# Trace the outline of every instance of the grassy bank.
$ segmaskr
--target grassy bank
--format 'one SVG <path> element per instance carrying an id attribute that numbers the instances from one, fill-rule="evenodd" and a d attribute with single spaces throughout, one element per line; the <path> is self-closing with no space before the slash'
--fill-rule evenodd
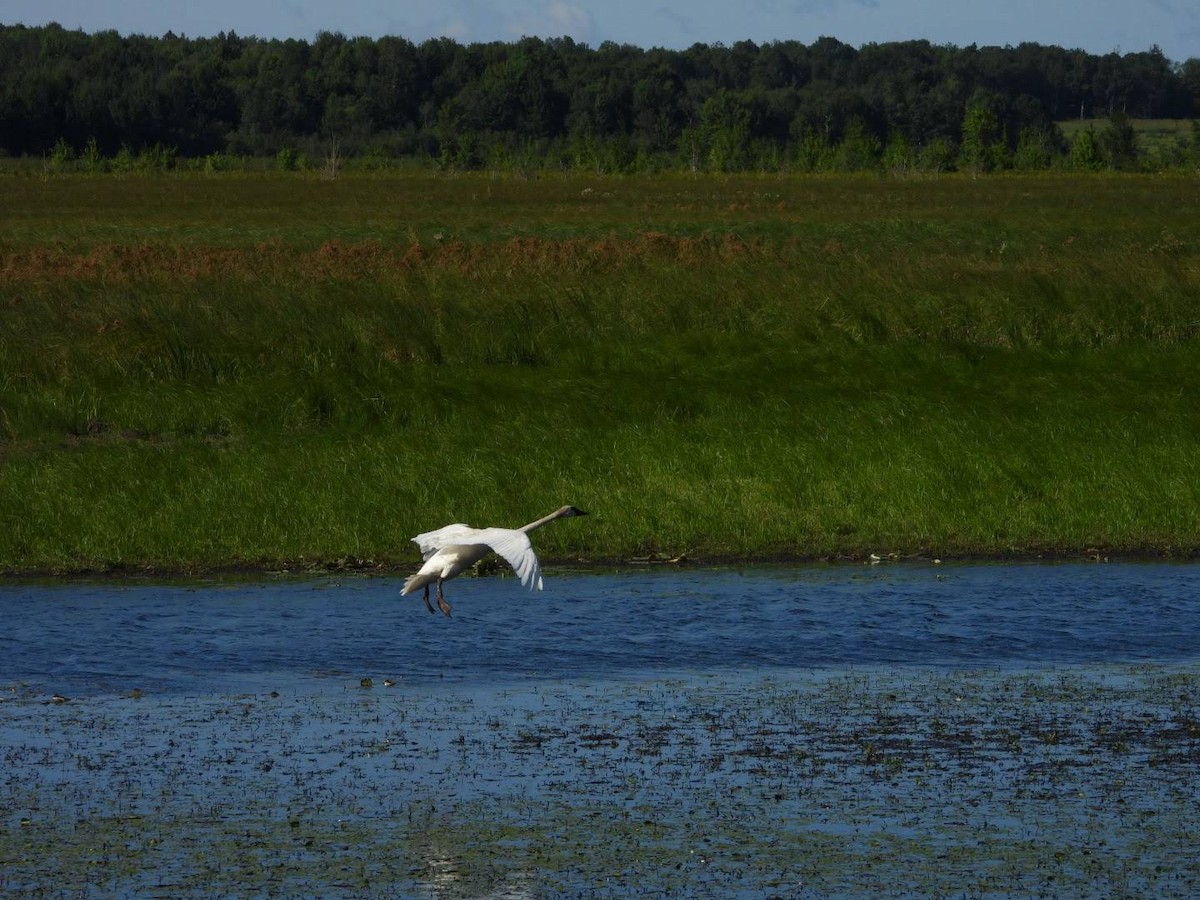
<path id="1" fill-rule="evenodd" d="M 912 553 L 1191 552 L 1200 545 L 1200 376 L 1195 365 L 1200 269 L 1194 224 L 1200 181 L 1082 176 L 892 181 L 867 178 L 592 179 L 386 178 L 312 181 L 292 177 L 8 179 L 0 222 L 0 567 L 6 571 L 411 562 L 410 534 L 451 521 L 516 525 L 567 501 L 594 512 L 583 526 L 546 530 L 537 543 L 550 558 L 624 558 L 649 554 L 750 558 Z"/>

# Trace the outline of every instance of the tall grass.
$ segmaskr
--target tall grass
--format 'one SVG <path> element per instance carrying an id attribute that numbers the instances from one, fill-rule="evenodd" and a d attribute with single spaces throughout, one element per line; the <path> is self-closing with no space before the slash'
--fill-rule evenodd
<path id="1" fill-rule="evenodd" d="M 1196 342 L 1200 275 L 1193 225 L 1197 183 L 1145 178 L 1012 178 L 890 182 L 867 179 L 670 179 L 601 180 L 386 179 L 319 183 L 280 179 L 77 179 L 15 186 L 0 246 L 0 567 L 15 570 L 154 566 L 287 565 L 412 559 L 407 536 L 443 522 L 519 523 L 567 501 L 593 511 L 585 526 L 548 529 L 538 542 L 554 558 L 624 558 L 649 554 L 742 558 L 860 555 L 872 551 L 947 554 L 1119 551 L 1189 552 L 1200 544 Z"/>

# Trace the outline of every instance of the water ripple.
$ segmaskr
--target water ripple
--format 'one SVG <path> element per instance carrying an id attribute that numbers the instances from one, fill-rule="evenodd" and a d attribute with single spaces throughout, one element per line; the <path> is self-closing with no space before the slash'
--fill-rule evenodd
<path id="1" fill-rule="evenodd" d="M 148 681 L 162 688 L 185 690 L 210 681 L 275 673 L 380 672 L 398 677 L 496 681 L 519 676 L 599 677 L 678 670 L 804 668 L 888 665 L 966 667 L 1193 661 L 1200 651 L 1200 616 L 1196 616 L 1200 569 L 1193 565 L 1113 564 L 761 568 L 744 570 L 642 570 L 608 573 L 550 572 L 543 594 L 528 594 L 512 578 L 460 579 L 446 588 L 456 610 L 453 620 L 428 615 L 419 601 L 399 597 L 400 578 L 309 579 L 177 584 L 120 583 L 10 584 L 0 587 L 0 610 L 6 624 L 0 639 L 0 680 L 102 691 Z"/>

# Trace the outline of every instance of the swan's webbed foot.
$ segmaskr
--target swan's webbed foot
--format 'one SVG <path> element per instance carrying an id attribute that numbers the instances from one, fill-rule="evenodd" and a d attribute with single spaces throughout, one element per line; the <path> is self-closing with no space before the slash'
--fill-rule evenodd
<path id="1" fill-rule="evenodd" d="M 442 582 L 439 580 L 437 584 L 437 599 L 438 605 L 444 615 L 450 618 L 451 614 L 451 606 L 444 597 L 442 586 Z"/>

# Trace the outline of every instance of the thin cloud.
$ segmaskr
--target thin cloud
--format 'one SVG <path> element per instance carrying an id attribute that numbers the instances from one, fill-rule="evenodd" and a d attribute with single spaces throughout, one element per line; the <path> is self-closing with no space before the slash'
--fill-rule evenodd
<path id="1" fill-rule="evenodd" d="M 660 6 L 655 9 L 656 16 L 669 22 L 673 28 L 684 33 L 691 34 L 695 33 L 695 27 L 691 18 L 680 13 L 666 6 Z"/>
<path id="2" fill-rule="evenodd" d="M 558 28 L 562 34 L 567 34 L 577 37 L 585 37 L 593 31 L 593 21 L 590 13 L 580 5 L 568 3 L 561 0 L 555 0 L 547 4 L 546 15 L 552 27 Z"/>

